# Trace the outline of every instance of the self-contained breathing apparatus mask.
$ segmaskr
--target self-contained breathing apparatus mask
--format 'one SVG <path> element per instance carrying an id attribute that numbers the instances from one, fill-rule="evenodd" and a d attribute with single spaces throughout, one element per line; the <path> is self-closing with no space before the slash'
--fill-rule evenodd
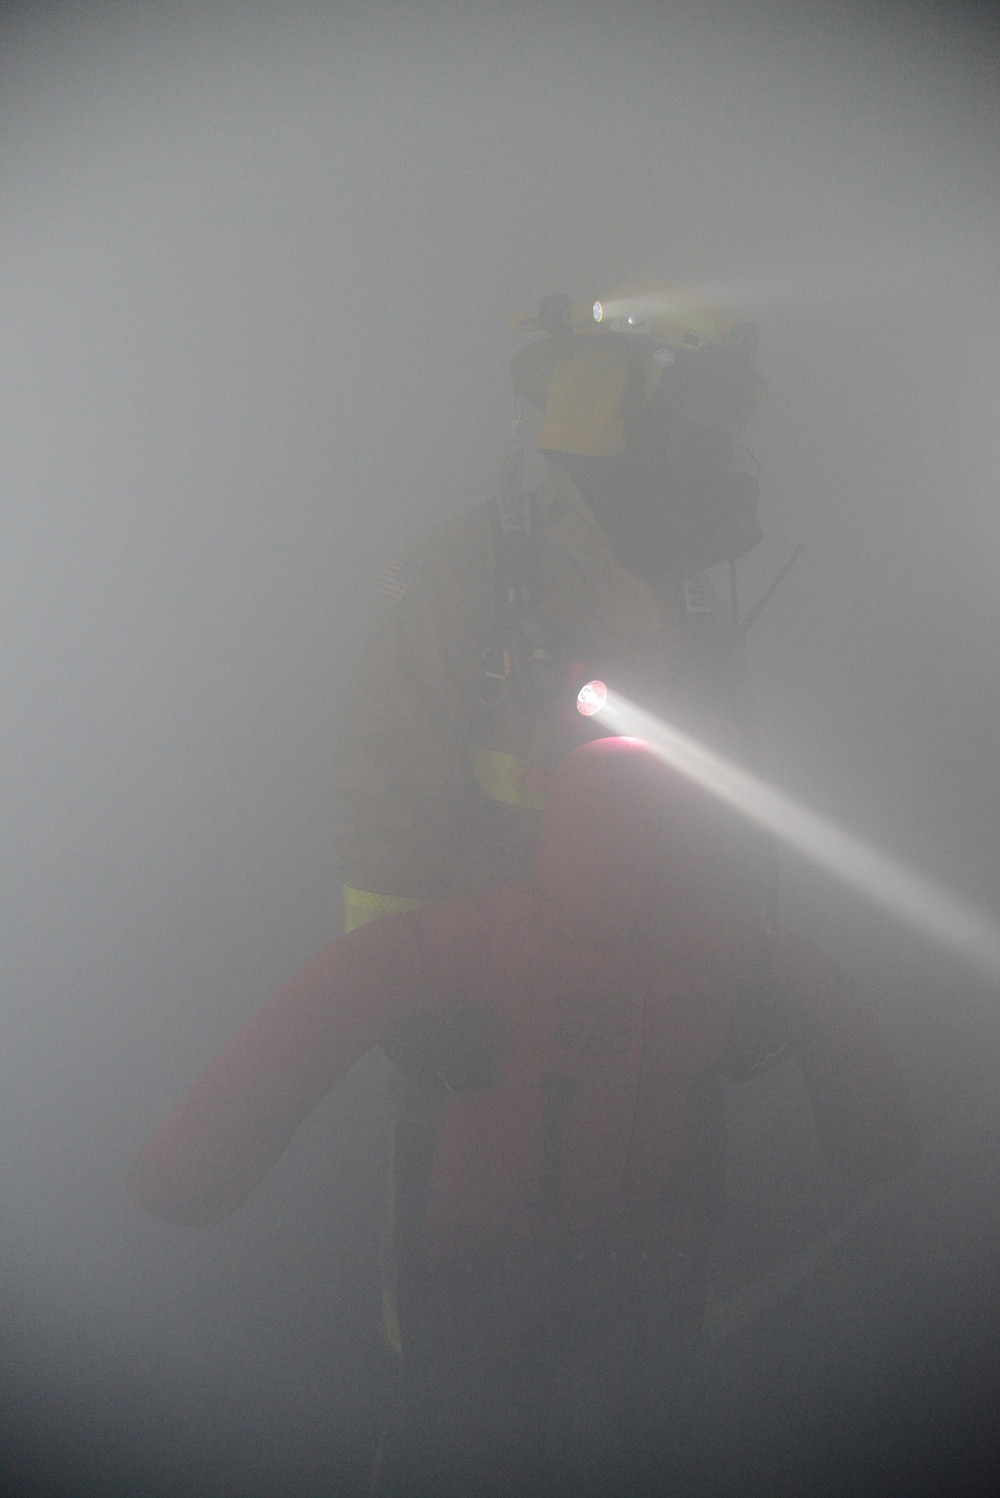
<path id="1" fill-rule="evenodd" d="M 759 489 L 756 462 L 734 435 L 752 414 L 757 373 L 738 349 L 708 347 L 691 355 L 678 354 L 664 371 L 648 399 L 640 389 L 629 392 L 623 414 L 627 436 L 625 505 L 643 517 L 650 568 L 682 575 L 704 571 L 720 562 L 735 561 L 758 545 L 764 536 L 757 515 Z"/>
<path id="2" fill-rule="evenodd" d="M 621 564 L 644 580 L 655 583 L 665 576 L 687 577 L 704 571 L 720 562 L 735 561 L 756 547 L 764 537 L 757 515 L 759 488 L 756 472 L 710 462 L 699 472 L 696 466 L 683 483 L 678 480 L 663 438 L 651 431 L 649 442 L 614 457 L 592 457 L 567 453 L 551 454 L 566 470 L 596 518 Z"/>

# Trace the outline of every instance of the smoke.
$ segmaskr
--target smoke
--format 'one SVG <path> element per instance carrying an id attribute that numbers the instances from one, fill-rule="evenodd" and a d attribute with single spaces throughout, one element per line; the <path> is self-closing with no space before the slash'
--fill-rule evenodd
<path id="1" fill-rule="evenodd" d="M 247 1437 L 243 1492 L 268 1491 L 264 1450 L 326 1451 L 325 1478 L 346 1455 L 315 1440 L 361 1391 L 350 1357 L 368 1308 L 336 1287 L 365 1281 L 380 1194 L 377 1110 L 363 1077 L 332 1103 L 249 1212 L 212 1237 L 183 1237 L 136 1219 L 122 1195 L 128 1159 L 201 1066 L 256 1003 L 337 929 L 330 758 L 361 622 L 384 562 L 418 529 L 490 496 L 507 446 L 508 318 L 553 292 L 596 298 L 639 278 L 726 289 L 759 321 L 770 402 L 749 440 L 760 462 L 766 544 L 739 567 L 748 605 L 799 540 L 806 555 L 754 626 L 749 641 L 768 774 L 795 794 L 985 904 L 998 870 L 997 475 L 1000 469 L 996 30 L 988 8 L 912 4 L 432 4 L 73 4 L 7 7 L 0 28 L 0 159 L 3 178 L 4 729 L 3 1240 L 10 1283 L 16 1446 L 44 1480 L 164 1483 L 197 1441 L 225 1469 L 212 1422 Z M 873 924 L 857 927 L 804 876 L 787 882 L 783 908 L 883 978 L 878 1000 L 919 1075 L 962 1069 L 921 1038 L 921 1008 L 900 1001 L 916 959 Z M 73 1385 L 60 1434 L 44 1436 L 47 1396 Z M 125 1390 L 137 1400 L 149 1439 L 122 1433 Z"/>

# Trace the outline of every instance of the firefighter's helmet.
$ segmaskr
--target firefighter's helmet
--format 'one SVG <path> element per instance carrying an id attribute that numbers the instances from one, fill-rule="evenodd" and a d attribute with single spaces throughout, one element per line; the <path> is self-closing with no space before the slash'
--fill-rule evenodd
<path id="1" fill-rule="evenodd" d="M 626 407 L 630 395 L 650 399 L 658 389 L 672 398 L 724 407 L 728 425 L 743 426 L 759 408 L 765 387 L 756 366 L 757 328 L 744 315 L 697 293 L 674 287 L 620 292 L 603 301 L 572 301 L 566 296 L 543 297 L 537 312 L 510 319 L 511 331 L 547 334 L 517 351 L 511 366 L 514 393 L 546 414 L 537 438 L 541 448 L 594 456 L 611 455 L 626 450 Z"/>

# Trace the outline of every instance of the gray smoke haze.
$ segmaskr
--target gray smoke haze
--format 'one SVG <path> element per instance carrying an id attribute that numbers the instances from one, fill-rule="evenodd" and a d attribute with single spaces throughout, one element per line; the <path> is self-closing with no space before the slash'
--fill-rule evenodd
<path id="1" fill-rule="evenodd" d="M 766 543 L 740 567 L 743 602 L 750 604 L 800 539 L 807 552 L 753 630 L 751 651 L 769 773 L 791 792 L 979 903 L 1000 910 L 1000 594 L 1000 363 L 998 33 L 988 6 L 841 3 L 519 4 L 207 4 L 10 6 L 0 28 L 3 294 L 4 834 L 2 1228 L 13 1450 L 39 1466 L 31 1493 L 154 1481 L 116 1420 L 149 1424 L 148 1461 L 168 1475 L 188 1444 L 227 1468 L 200 1492 L 330 1491 L 338 1456 L 320 1394 L 290 1383 L 281 1440 L 306 1474 L 283 1489 L 245 1433 L 280 1386 L 260 1373 L 259 1408 L 228 1367 L 322 1367 L 331 1408 L 344 1405 L 368 1304 L 342 1307 L 327 1281 L 363 1272 L 378 1195 L 371 1077 L 352 1078 L 238 1220 L 202 1237 L 137 1219 L 122 1188 L 130 1156 L 239 1021 L 337 928 L 330 757 L 361 624 L 382 565 L 419 527 L 488 498 L 509 441 L 507 319 L 553 291 L 596 297 L 637 276 L 724 287 L 758 320 L 770 400 L 749 441 L 760 461 Z M 805 869 L 786 879 L 785 907 L 866 979 L 934 1120 L 950 1118 L 997 1036 L 990 997 Z M 842 1189 L 816 1207 L 812 1159 L 789 1167 L 790 1102 L 777 1087 L 769 1120 L 745 1093 L 734 1105 L 736 1175 L 760 1139 L 773 1153 L 747 1170 L 745 1192 L 793 1190 L 794 1204 L 764 1229 L 749 1206 L 728 1230 L 719 1283 L 735 1287 L 853 1207 Z M 901 1218 L 919 1232 L 961 1206 L 934 1195 L 938 1155 Z M 306 1472 L 319 1428 L 330 1467 Z M 243 1447 L 214 1434 L 229 1413 Z M 323 1364 L 337 1326 L 345 1356 Z M 961 1126 L 940 1125 L 960 1154 Z"/>

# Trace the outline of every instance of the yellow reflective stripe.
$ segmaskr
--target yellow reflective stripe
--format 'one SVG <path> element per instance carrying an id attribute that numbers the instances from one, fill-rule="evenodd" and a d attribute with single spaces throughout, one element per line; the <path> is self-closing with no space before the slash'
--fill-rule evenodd
<path id="1" fill-rule="evenodd" d="M 494 800 L 502 804 L 539 810 L 544 808 L 545 798 L 541 791 L 526 787 L 525 778 L 529 768 L 529 761 L 518 756 L 480 747 L 473 752 L 473 771 L 476 779 L 483 791 Z"/>
<path id="2" fill-rule="evenodd" d="M 421 907 L 431 902 L 424 898 L 394 896 L 343 886 L 345 922 L 345 931 L 348 932 L 384 916 Z"/>

